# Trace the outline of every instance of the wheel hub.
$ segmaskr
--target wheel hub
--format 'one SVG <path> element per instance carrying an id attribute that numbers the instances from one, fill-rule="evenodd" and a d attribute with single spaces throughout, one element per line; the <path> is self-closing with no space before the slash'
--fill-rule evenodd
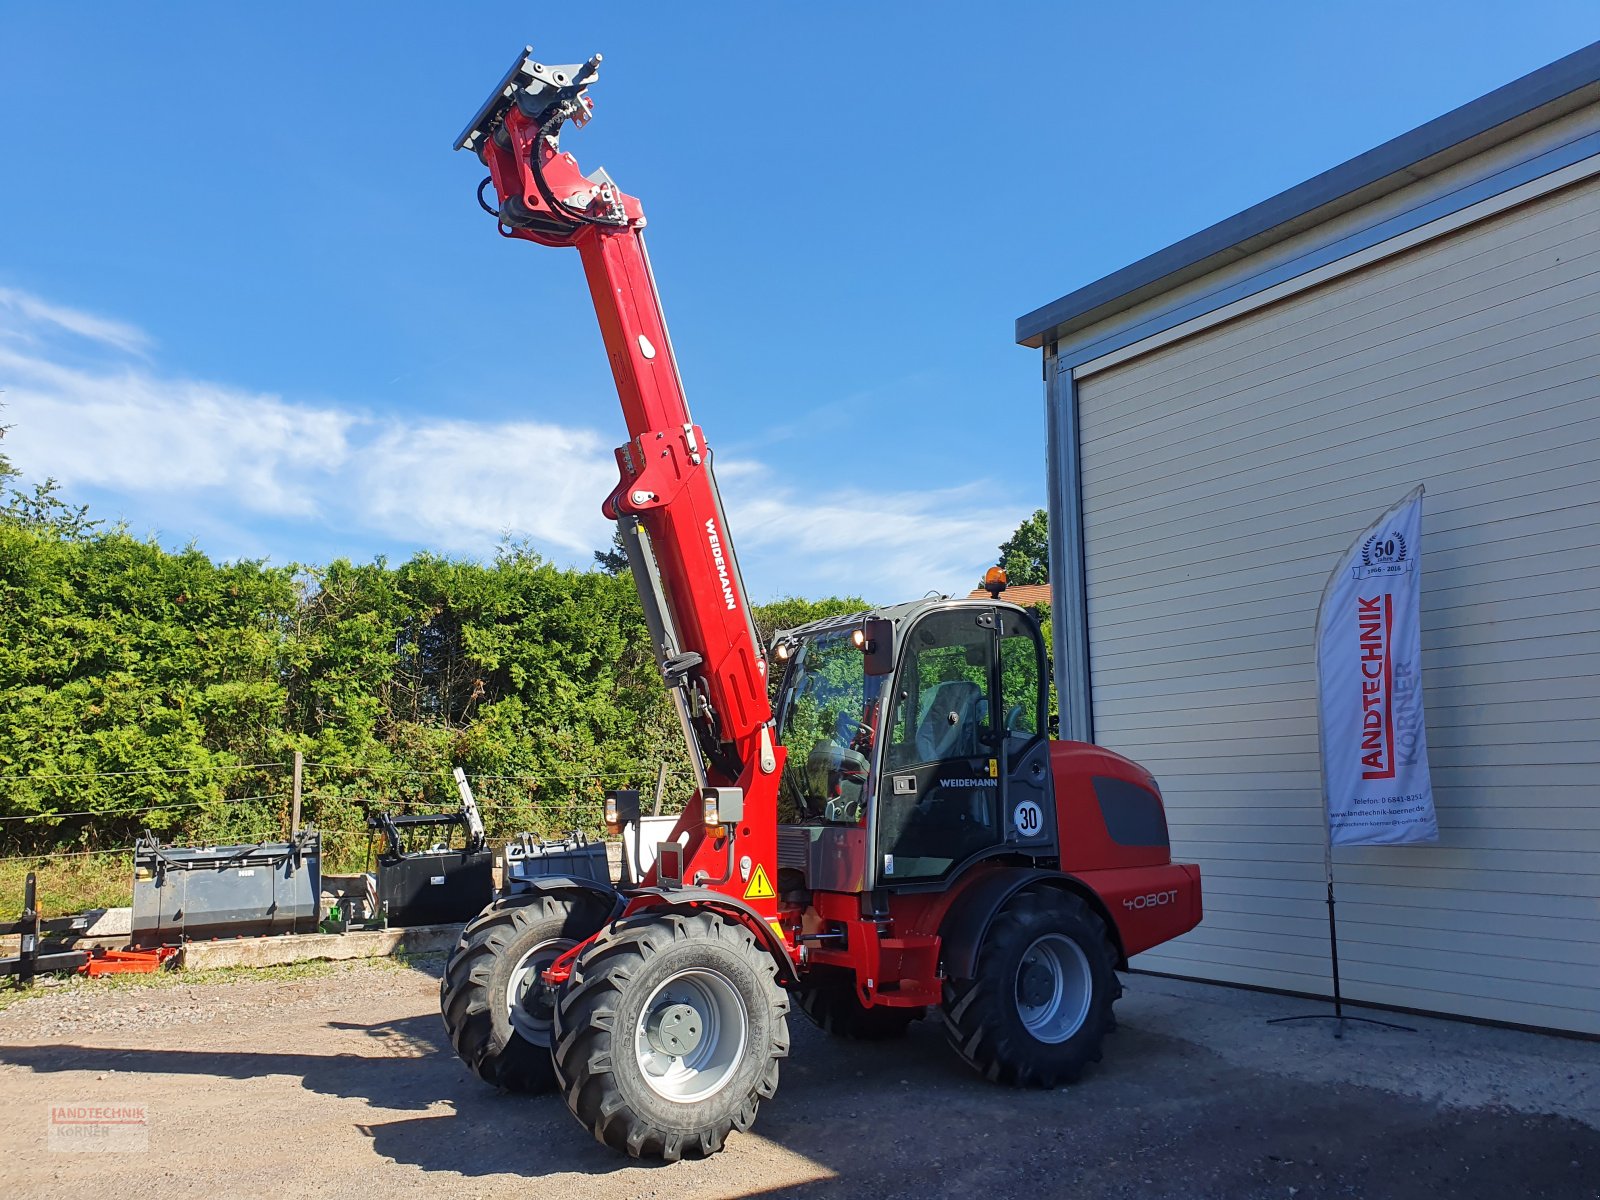
<path id="1" fill-rule="evenodd" d="M 526 1041 L 536 1045 L 549 1045 L 553 1018 L 553 996 L 551 990 L 542 980 L 542 972 L 573 944 L 569 939 L 556 939 L 533 946 L 514 967 L 507 982 L 506 997 L 508 1016 L 514 1031 Z"/>
<path id="2" fill-rule="evenodd" d="M 1018 1014 L 1027 1033 L 1045 1044 L 1060 1044 L 1076 1034 L 1087 1018 L 1094 998 L 1093 974 L 1087 956 L 1076 941 L 1060 933 L 1048 933 L 1036 939 L 1024 953 L 1018 966 L 1015 989 Z"/>
<path id="3" fill-rule="evenodd" d="M 659 1053 L 678 1058 L 691 1054 L 699 1047 L 706 1024 L 703 1016 L 690 1003 L 670 1002 L 656 1006 L 647 1019 L 646 1030 L 651 1047 Z"/>
<path id="4" fill-rule="evenodd" d="M 749 1034 L 750 1018 L 742 996 L 727 976 L 709 966 L 690 966 L 671 975 L 649 994 L 634 1024 L 634 1049 L 637 1064 L 646 1085 L 663 1099 L 679 1103 L 694 1103 L 718 1092 L 737 1075 Z"/>
<path id="5" fill-rule="evenodd" d="M 1018 989 L 1020 1002 L 1027 1008 L 1037 1008 L 1045 1004 L 1052 997 L 1055 981 L 1054 973 L 1048 966 L 1036 960 L 1029 960 L 1022 964 Z"/>

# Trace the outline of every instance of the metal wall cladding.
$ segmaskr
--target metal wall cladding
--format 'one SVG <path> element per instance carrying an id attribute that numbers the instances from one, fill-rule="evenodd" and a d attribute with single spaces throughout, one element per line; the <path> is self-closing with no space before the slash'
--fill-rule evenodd
<path id="1" fill-rule="evenodd" d="M 1313 629 L 1326 574 L 1364 523 L 1420 481 L 1429 489 L 1423 526 L 1422 641 L 1425 704 L 1441 839 L 1437 846 L 1341 848 L 1335 854 L 1345 995 L 1354 999 L 1600 1034 L 1600 725 L 1600 183 L 1590 176 L 1185 337 L 1076 370 L 1091 676 L 1096 739 L 1139 760 L 1162 780 L 1175 859 L 1199 861 L 1206 878 L 1206 922 L 1184 938 L 1140 956 L 1137 966 L 1184 975 L 1324 994 L 1329 988 Z"/>

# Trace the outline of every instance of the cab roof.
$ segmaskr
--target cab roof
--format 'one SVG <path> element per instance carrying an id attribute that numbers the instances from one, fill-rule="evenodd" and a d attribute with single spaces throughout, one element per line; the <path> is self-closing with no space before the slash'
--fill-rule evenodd
<path id="1" fill-rule="evenodd" d="M 868 620 L 889 620 L 899 629 L 928 612 L 943 609 L 966 607 L 990 607 L 1007 609 L 1025 615 L 1025 609 L 1004 599 L 992 600 L 986 597 L 978 598 L 937 595 L 893 605 L 873 608 L 854 613 L 828 617 L 799 626 L 775 631 L 773 640 L 810 638 L 822 634 L 856 628 Z"/>

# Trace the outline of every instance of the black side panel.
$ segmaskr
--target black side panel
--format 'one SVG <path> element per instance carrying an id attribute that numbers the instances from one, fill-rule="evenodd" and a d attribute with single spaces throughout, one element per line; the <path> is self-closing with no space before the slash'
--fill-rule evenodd
<path id="1" fill-rule="evenodd" d="M 1036 854 L 1058 853 L 1056 815 L 1049 761 L 1049 739 L 1041 737 L 1034 739 L 1018 758 L 1008 757 L 1008 775 L 1003 802 L 1003 817 L 1007 843 Z M 1014 736 L 1007 741 L 1015 742 L 1023 740 Z"/>
<path id="2" fill-rule="evenodd" d="M 402 927 L 468 922 L 485 908 L 493 898 L 492 857 L 490 851 L 457 851 L 399 856 L 384 854 L 377 859 L 377 885 L 380 902 L 386 905 L 389 924 Z"/>
<path id="3" fill-rule="evenodd" d="M 1142 786 L 1120 779 L 1096 776 L 1093 785 L 1107 831 L 1113 841 L 1122 846 L 1170 848 L 1169 836 L 1162 803 L 1156 795 Z"/>

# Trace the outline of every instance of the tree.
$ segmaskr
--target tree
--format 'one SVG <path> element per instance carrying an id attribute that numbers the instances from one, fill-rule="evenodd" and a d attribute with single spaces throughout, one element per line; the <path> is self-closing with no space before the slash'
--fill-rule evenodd
<path id="1" fill-rule="evenodd" d="M 359 869 L 366 863 L 368 811 L 451 808 L 457 802 L 451 767 L 471 774 L 492 837 L 596 828 L 604 787 L 648 785 L 667 768 L 669 808 L 686 796 L 692 780 L 678 721 L 663 684 L 630 571 L 573 570 L 544 561 L 528 544 L 507 541 L 491 563 L 420 553 L 403 563 L 333 561 L 321 567 L 214 561 L 192 545 L 178 552 L 93 521 L 49 484 L 0 499 L 0 776 L 0 854 L 125 847 L 145 828 L 171 841 L 229 844 L 278 839 L 288 826 L 289 764 L 298 750 L 305 760 L 304 819 L 321 830 L 328 869 Z M 764 644 L 774 630 L 868 607 L 862 599 L 786 599 L 752 608 Z"/>
<path id="2" fill-rule="evenodd" d="M 1045 584 L 1049 582 L 1048 515 L 1045 509 L 1038 509 L 1018 526 L 1009 539 L 1000 544 L 999 566 L 1004 570 L 1011 585 Z"/>
<path id="3" fill-rule="evenodd" d="M 93 533 L 101 523 L 89 520 L 87 506 L 71 506 L 58 498 L 58 483 L 52 477 L 37 485 L 31 494 L 12 489 L 7 497 L 4 489 L 22 473 L 0 451 L 0 519 L 53 531 L 68 539 L 83 538 Z M 0 425 L 0 440 L 12 427 Z"/>
<path id="4" fill-rule="evenodd" d="M 629 570 L 629 563 L 620 532 L 614 530 L 611 546 L 606 549 L 593 551 L 593 558 L 598 568 L 609 575 L 621 575 Z"/>
<path id="5" fill-rule="evenodd" d="M 14 489 L 0 508 L 0 518 L 27 526 L 48 530 L 68 539 L 82 539 L 94 534 L 103 523 L 88 518 L 88 505 L 71 505 L 58 496 L 59 486 L 53 477 L 36 485 L 31 494 Z M 0 457 L 0 482 L 18 474 Z"/>

